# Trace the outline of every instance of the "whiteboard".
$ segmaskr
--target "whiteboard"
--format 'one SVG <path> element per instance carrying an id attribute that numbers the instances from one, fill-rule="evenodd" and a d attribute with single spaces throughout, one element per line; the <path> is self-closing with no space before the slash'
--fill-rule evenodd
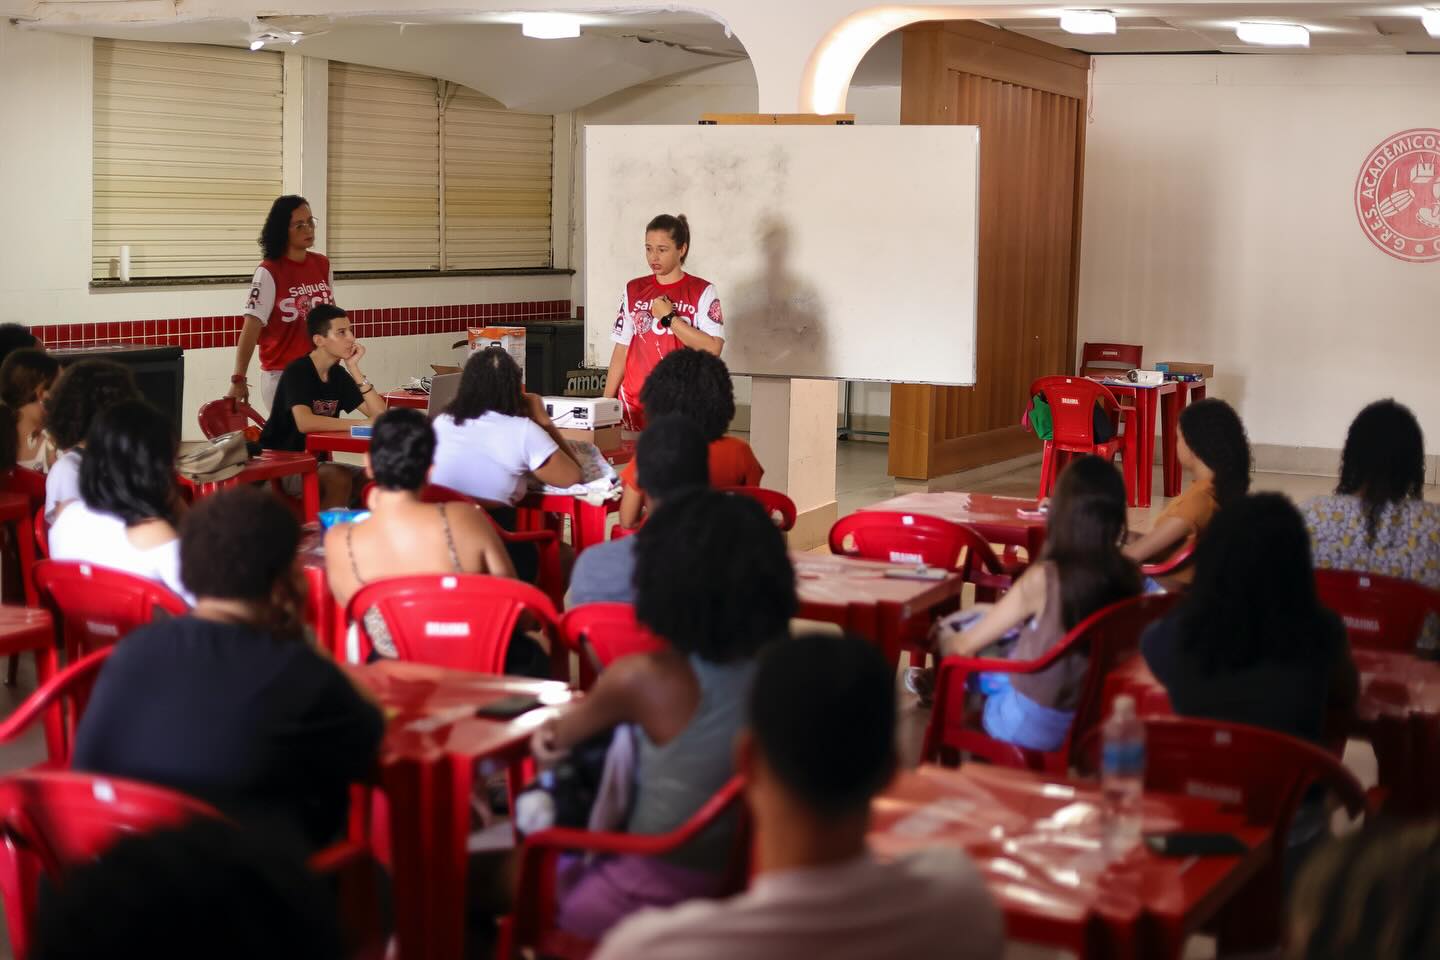
<path id="1" fill-rule="evenodd" d="M 979 129 L 972 126 L 801 126 L 697 125 L 590 125 L 584 131 L 586 354 L 590 366 L 608 367 L 612 349 L 610 337 L 626 282 L 648 270 L 643 251 L 645 225 L 656 213 L 686 214 L 692 245 L 684 270 L 716 284 L 726 328 L 723 356 L 732 373 L 763 376 L 973 385 L 975 360 Z"/>

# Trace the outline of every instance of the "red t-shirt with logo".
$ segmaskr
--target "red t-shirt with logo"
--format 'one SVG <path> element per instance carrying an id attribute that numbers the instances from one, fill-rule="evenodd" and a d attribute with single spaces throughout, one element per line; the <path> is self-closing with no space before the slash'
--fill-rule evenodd
<path id="1" fill-rule="evenodd" d="M 259 341 L 260 366 L 264 370 L 281 371 L 292 361 L 310 352 L 313 348 L 305 323 L 311 306 L 322 303 L 334 304 L 333 278 L 328 257 L 308 252 L 303 261 L 297 262 L 286 257 L 262 261 L 253 277 L 244 313 L 260 320 L 262 329 Z"/>
<path id="2" fill-rule="evenodd" d="M 662 327 L 650 312 L 651 301 L 667 295 L 674 305 L 678 315 L 704 333 L 717 338 L 724 338 L 722 311 L 716 287 L 707 280 L 687 274 L 671 284 L 662 284 L 652 274 L 634 279 L 626 285 L 611 337 L 613 342 L 627 346 L 628 351 L 618 397 L 622 405 L 626 427 L 633 430 L 643 429 L 643 411 L 639 399 L 641 388 L 651 372 L 663 357 L 685 347 L 669 328 Z"/>

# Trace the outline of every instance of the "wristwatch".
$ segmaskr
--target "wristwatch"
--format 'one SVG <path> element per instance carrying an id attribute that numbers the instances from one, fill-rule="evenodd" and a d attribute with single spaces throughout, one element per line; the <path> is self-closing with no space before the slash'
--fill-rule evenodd
<path id="1" fill-rule="evenodd" d="M 658 322 L 662 327 L 666 328 L 670 327 L 675 316 L 675 311 L 672 310 L 671 312 L 662 317 L 658 318 Z"/>
<path id="2" fill-rule="evenodd" d="M 231 376 L 230 381 L 233 384 L 243 384 L 248 382 L 245 375 L 235 374 Z"/>

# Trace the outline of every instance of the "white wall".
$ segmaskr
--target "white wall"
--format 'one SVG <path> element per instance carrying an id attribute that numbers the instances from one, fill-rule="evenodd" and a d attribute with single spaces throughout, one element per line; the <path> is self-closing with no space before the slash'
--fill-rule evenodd
<path id="1" fill-rule="evenodd" d="M 1391 135 L 1414 127 L 1440 127 L 1440 60 L 1421 57 L 1250 56 L 1097 57 L 1086 159 L 1079 339 L 1144 343 L 1147 363 L 1167 359 L 1209 361 L 1217 366 L 1217 394 L 1238 406 L 1254 443 L 1337 449 L 1353 414 L 1372 399 L 1392 395 L 1413 408 L 1429 431 L 1431 453 L 1440 447 L 1440 262 L 1407 264 L 1378 251 L 1362 231 L 1354 207 L 1355 180 L 1368 153 Z"/>
<path id="2" fill-rule="evenodd" d="M 695 124 L 704 113 L 757 113 L 758 96 L 754 73 L 748 60 L 716 66 L 630 88 L 589 105 L 575 113 L 577 134 L 582 137 L 584 125 L 637 124 Z M 898 86 L 852 87 L 847 105 L 848 112 L 856 113 L 857 123 L 899 123 L 900 93 Z M 585 303 L 584 240 L 583 150 L 576 150 L 572 218 L 575 230 L 570 259 L 576 270 L 569 297 L 576 305 Z M 858 417 L 889 417 L 889 384 L 857 383 L 852 386 L 852 409 Z M 750 404 L 750 378 L 736 377 L 736 400 L 742 408 Z M 636 273 L 644 272 L 641 237 L 636 233 Z M 608 316 L 617 304 L 585 305 Z M 704 224 L 695 224 L 694 243 L 703 243 Z M 723 303 L 726 289 L 723 275 L 714 277 Z M 637 223 L 661 211 L 638 211 Z M 746 425 L 744 410 L 737 426 Z"/>
<path id="3" fill-rule="evenodd" d="M 88 38 L 21 30 L 0 22 L 0 225 L 0 321 L 32 325 L 240 314 L 247 289 L 240 285 L 91 290 L 92 44 Z M 571 278 L 560 276 L 421 278 L 338 282 L 341 303 L 350 308 L 368 308 L 566 299 Z M 374 340 L 366 371 L 378 384 L 389 387 L 428 370 L 425 360 L 446 355 L 452 334 L 387 338 Z M 232 347 L 186 351 L 185 411 L 181 411 L 186 440 L 199 438 L 194 414 L 200 403 L 225 393 L 233 359 Z M 306 84 L 305 135 L 313 140 L 303 152 L 302 184 L 312 195 L 323 221 L 324 157 L 324 85 Z M 566 183 L 556 178 L 556 206 L 564 206 Z M 568 148 L 557 143 L 557 153 L 568 170 Z M 563 257 L 564 232 L 556 234 Z M 256 234 L 265 211 L 257 213 Z"/>

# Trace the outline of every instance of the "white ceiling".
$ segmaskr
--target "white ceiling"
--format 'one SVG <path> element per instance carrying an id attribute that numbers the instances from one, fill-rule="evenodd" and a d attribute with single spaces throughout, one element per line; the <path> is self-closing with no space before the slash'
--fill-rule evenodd
<path id="1" fill-rule="evenodd" d="M 629 14 L 586 15 L 581 38 L 559 42 L 522 38 L 514 14 L 483 13 L 401 17 L 380 15 L 344 18 L 275 16 L 261 19 L 108 23 L 32 24 L 32 28 L 125 39 L 142 39 L 245 46 L 256 32 L 298 30 L 307 34 L 295 49 L 308 55 L 425 74 L 457 82 L 493 97 L 514 110 L 563 113 L 640 83 L 744 57 L 744 47 L 720 25 L 699 14 L 656 10 Z M 1304 24 L 1312 30 L 1310 54 L 1368 54 L 1440 53 L 1440 41 L 1427 36 L 1419 19 L 1420 6 L 1335 2 L 1292 3 L 1246 0 L 1230 3 L 1170 3 L 1108 7 L 1120 18 L 1117 36 L 1080 37 L 1059 31 L 1059 7 L 1013 3 L 988 23 L 1064 47 L 1095 54 L 1172 53 L 1263 53 L 1272 51 L 1238 42 L 1233 31 L 1241 19 L 1271 19 Z M 894 33 L 880 41 L 861 62 L 852 81 L 857 86 L 899 85 L 900 37 Z M 1081 1 L 1073 6 L 1102 6 L 1104 0 Z"/>

